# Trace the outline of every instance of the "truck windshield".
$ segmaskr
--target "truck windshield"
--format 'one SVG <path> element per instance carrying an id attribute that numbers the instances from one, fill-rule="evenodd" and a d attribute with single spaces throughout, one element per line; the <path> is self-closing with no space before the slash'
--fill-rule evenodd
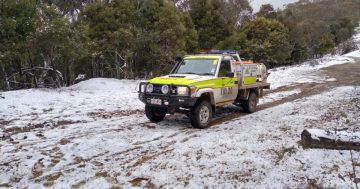
<path id="1" fill-rule="evenodd" d="M 215 75 L 217 64 L 217 60 L 215 59 L 184 59 L 183 62 L 178 65 L 173 74 L 188 74 L 207 75 Z"/>

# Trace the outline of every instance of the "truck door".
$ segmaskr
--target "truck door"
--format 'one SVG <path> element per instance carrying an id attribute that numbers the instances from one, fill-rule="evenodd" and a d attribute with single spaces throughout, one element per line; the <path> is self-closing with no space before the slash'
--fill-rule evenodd
<path id="1" fill-rule="evenodd" d="M 221 102 L 232 101 L 237 97 L 238 88 L 237 79 L 234 75 L 235 69 L 231 62 L 231 59 L 225 59 L 221 61 L 219 70 L 218 77 L 219 78 L 222 80 L 222 86 L 220 91 L 219 98 L 217 102 Z"/>

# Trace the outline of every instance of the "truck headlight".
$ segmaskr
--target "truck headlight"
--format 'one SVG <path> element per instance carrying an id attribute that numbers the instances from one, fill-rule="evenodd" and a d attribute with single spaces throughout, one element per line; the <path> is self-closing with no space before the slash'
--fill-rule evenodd
<path id="1" fill-rule="evenodd" d="M 182 96 L 186 96 L 189 95 L 189 91 L 188 87 L 183 87 L 179 86 L 181 87 L 177 87 L 177 94 Z"/>
<path id="2" fill-rule="evenodd" d="M 148 93 L 152 93 L 154 89 L 153 84 L 148 84 L 146 87 L 146 92 Z"/>
<path id="3" fill-rule="evenodd" d="M 163 85 L 161 88 L 162 93 L 164 94 L 168 94 L 169 90 L 169 86 L 167 85 Z"/>

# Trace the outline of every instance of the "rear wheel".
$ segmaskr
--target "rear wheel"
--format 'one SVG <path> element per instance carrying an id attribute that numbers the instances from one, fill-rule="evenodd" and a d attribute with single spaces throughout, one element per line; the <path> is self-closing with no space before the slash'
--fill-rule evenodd
<path id="1" fill-rule="evenodd" d="M 251 92 L 249 95 L 249 96 L 248 100 L 244 101 L 243 100 L 242 106 L 244 110 L 245 111 L 249 113 L 252 113 L 256 111 L 256 110 L 258 99 L 257 94 L 256 96 L 255 92 Z"/>
<path id="2" fill-rule="evenodd" d="M 212 109 L 211 105 L 208 101 L 204 100 L 206 101 L 202 101 L 196 105 L 195 106 L 195 107 L 191 109 L 190 115 L 190 119 L 192 126 L 196 128 L 203 129 L 208 127 L 212 117 Z"/>
<path id="3" fill-rule="evenodd" d="M 162 121 L 164 118 L 167 112 L 167 110 L 162 108 L 155 107 L 147 105 L 145 107 L 145 111 L 147 118 L 151 121 L 156 123 Z"/>

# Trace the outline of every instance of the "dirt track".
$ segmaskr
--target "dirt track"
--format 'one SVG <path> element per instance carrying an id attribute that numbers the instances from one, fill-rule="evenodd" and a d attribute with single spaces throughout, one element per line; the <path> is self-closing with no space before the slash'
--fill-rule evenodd
<path id="1" fill-rule="evenodd" d="M 287 97 L 279 101 L 267 104 L 259 108 L 262 109 L 272 107 L 276 105 L 288 102 L 305 97 L 321 93 L 328 90 L 336 87 L 345 86 L 360 86 L 360 59 L 355 59 L 356 63 L 350 63 L 328 67 L 320 70 L 319 74 L 320 74 L 329 78 L 335 78 L 337 81 L 328 81 L 324 83 L 306 83 L 290 86 L 286 86 L 273 90 L 267 92 L 275 92 L 292 90 L 297 88 L 301 89 L 301 93 Z"/>

